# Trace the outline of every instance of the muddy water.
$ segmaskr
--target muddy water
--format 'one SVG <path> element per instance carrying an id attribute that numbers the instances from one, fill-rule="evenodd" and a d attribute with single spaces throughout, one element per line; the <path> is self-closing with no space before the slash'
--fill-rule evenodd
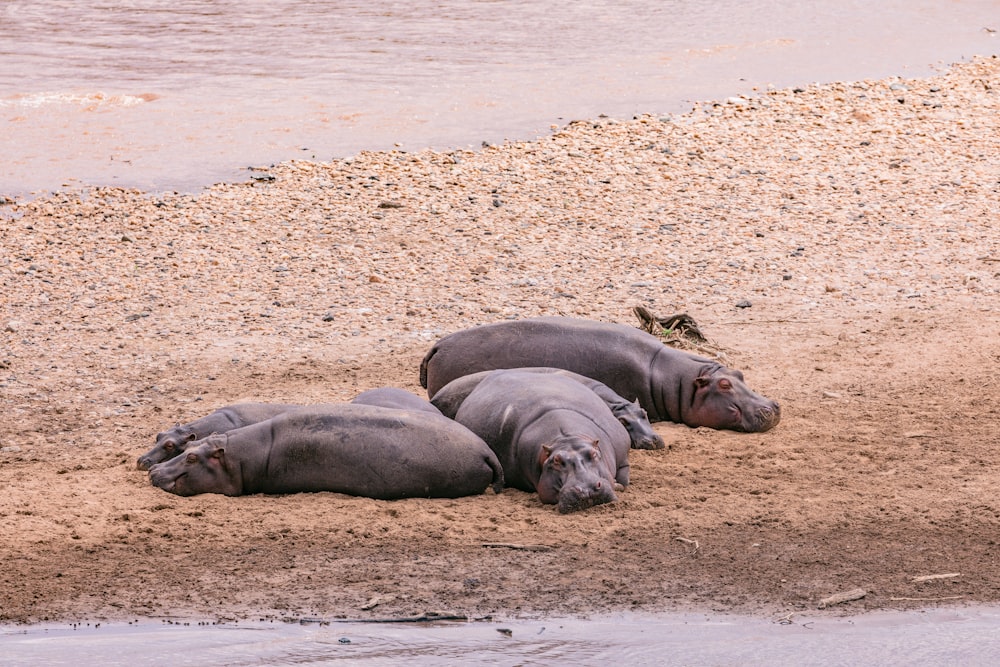
<path id="1" fill-rule="evenodd" d="M 0 8 L 0 196 L 95 183 L 191 191 L 220 180 L 245 179 L 245 167 L 298 157 L 328 159 L 367 149 L 478 147 L 482 141 L 535 138 L 572 119 L 688 111 L 694 100 L 717 99 L 763 86 L 930 73 L 933 66 L 998 51 L 995 34 L 983 28 L 1000 28 L 1000 11 L 995 0 L 820 0 L 808 3 L 790 0 L 594 0 L 560 5 L 542 0 L 346 0 L 335 4 L 313 0 L 133 0 L 128 2 L 57 0 L 2 0 Z"/>
<path id="2" fill-rule="evenodd" d="M 412 665 L 469 664 L 500 665 L 803 665 L 961 665 L 965 667 L 1000 664 L 1000 608 L 987 607 L 904 613 L 876 613 L 847 618 L 799 616 L 783 623 L 751 618 L 688 613 L 651 616 L 619 616 L 582 620 L 569 620 L 416 624 L 231 623 L 226 625 L 169 625 L 154 621 L 107 625 L 0 627 L 0 662 L 8 667 L 77 664 L 138 667 L 157 665 L 215 667 L 255 664 L 278 665 Z"/>

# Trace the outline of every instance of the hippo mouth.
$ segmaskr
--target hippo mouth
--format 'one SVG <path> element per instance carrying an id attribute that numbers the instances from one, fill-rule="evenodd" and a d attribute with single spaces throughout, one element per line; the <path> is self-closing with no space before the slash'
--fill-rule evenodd
<path id="1" fill-rule="evenodd" d="M 174 492 L 177 482 L 184 474 L 172 479 L 168 475 L 160 473 L 154 465 L 149 471 L 150 480 L 153 485 L 163 490 L 170 492 Z"/>
<path id="2" fill-rule="evenodd" d="M 779 423 L 781 417 L 780 408 L 776 403 L 772 406 L 764 406 L 758 409 L 755 414 L 744 423 L 744 430 L 747 432 L 764 432 L 772 428 Z"/>
<path id="3" fill-rule="evenodd" d="M 634 448 L 639 449 L 646 449 L 653 450 L 665 448 L 665 442 L 658 436 L 641 436 L 636 439 L 634 443 Z"/>
<path id="4" fill-rule="evenodd" d="M 561 515 L 580 511 L 598 505 L 617 501 L 617 496 L 610 484 L 601 484 L 596 488 L 586 490 L 575 488 L 565 488 L 560 492 L 557 507 Z"/>

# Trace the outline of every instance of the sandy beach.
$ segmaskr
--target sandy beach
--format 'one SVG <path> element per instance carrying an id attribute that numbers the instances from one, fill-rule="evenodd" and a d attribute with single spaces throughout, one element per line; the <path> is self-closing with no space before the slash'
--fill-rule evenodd
<path id="1" fill-rule="evenodd" d="M 776 617 L 1000 602 L 1000 379 L 1000 60 L 990 56 L 957 65 L 935 77 L 807 85 L 702 103 L 688 114 L 576 120 L 538 139 L 449 152 L 366 152 L 344 160 L 258 165 L 246 182 L 216 185 L 196 195 L 101 188 L 0 205 L 0 622 L 112 619 L 392 618 L 427 614 L 531 616 L 702 608 Z M 656 424 L 669 449 L 631 452 L 632 483 L 616 503 L 565 516 L 517 489 L 454 500 L 380 501 L 334 494 L 180 498 L 153 487 L 135 464 L 159 431 L 243 400 L 306 403 L 342 401 L 375 386 L 396 386 L 419 392 L 418 363 L 435 339 L 455 330 L 495 320 L 557 314 L 638 325 L 636 304 L 659 314 L 690 313 L 727 364 L 743 371 L 750 387 L 782 403 L 783 421 L 767 434 L 743 434 Z M 823 605 L 825 598 L 859 589 L 858 599 Z"/>

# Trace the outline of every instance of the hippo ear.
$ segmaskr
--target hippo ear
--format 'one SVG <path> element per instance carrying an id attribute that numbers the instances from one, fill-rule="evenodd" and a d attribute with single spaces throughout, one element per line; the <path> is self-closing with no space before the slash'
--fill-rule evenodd
<path id="1" fill-rule="evenodd" d="M 708 386 L 711 382 L 709 378 L 704 376 L 700 376 L 694 379 L 694 384 L 696 389 L 702 389 Z"/>
<path id="2" fill-rule="evenodd" d="M 185 439 L 188 442 L 193 441 L 197 439 L 197 433 L 193 432 L 189 434 L 188 435 Z"/>
<path id="3" fill-rule="evenodd" d="M 217 461 L 217 464 L 223 467 L 225 466 L 224 448 L 220 447 L 216 447 L 212 452 L 208 459 Z"/>
<path id="4" fill-rule="evenodd" d="M 598 460 L 600 457 L 599 441 L 595 438 L 592 442 L 592 449 L 589 454 L 589 458 L 592 460 Z"/>
<path id="5" fill-rule="evenodd" d="M 547 461 L 551 454 L 553 449 L 551 444 L 543 444 L 539 453 L 538 463 L 541 467 Z"/>

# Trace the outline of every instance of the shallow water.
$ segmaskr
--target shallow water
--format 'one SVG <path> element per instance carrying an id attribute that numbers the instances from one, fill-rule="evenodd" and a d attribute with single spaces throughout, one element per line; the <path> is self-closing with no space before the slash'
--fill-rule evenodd
<path id="1" fill-rule="evenodd" d="M 300 157 L 325 160 L 365 150 L 476 147 L 483 141 L 534 138 L 572 119 L 688 111 L 694 100 L 718 99 L 772 83 L 778 86 L 897 75 L 918 76 L 973 55 L 996 53 L 998 41 L 985 27 L 1000 28 L 996 0 L 822 0 L 808 4 L 789 0 L 720 0 L 712 3 L 677 0 L 589 0 L 562 6 L 540 0 L 416 0 L 410 2 L 285 0 L 78 2 L 71 0 L 1 0 L 0 19 L 0 196 L 93 183 L 191 191 L 220 180 L 245 179 L 247 166 Z"/>
<path id="2" fill-rule="evenodd" d="M 1000 607 L 977 608 L 875 613 L 846 618 L 794 616 L 787 622 L 711 614 L 618 615 L 587 620 L 567 619 L 532 621 L 413 624 L 234 623 L 223 625 L 171 625 L 149 620 L 130 624 L 0 627 L 0 656 L 8 667 L 75 664 L 140 667 L 157 665 L 215 667 L 255 664 L 278 665 L 399 665 L 481 664 L 496 665 L 665 665 L 945 665 L 996 665 L 1000 659 Z"/>

